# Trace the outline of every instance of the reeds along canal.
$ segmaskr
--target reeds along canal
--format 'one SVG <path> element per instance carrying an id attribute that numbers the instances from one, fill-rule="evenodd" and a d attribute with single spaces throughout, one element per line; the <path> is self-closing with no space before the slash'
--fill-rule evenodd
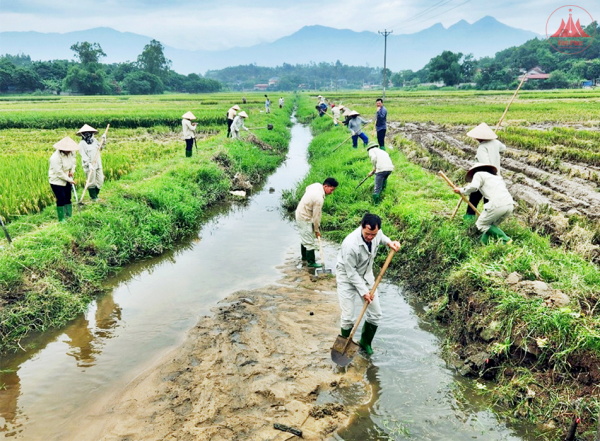
<path id="1" fill-rule="evenodd" d="M 112 291 L 92 304 L 88 311 L 68 326 L 34 338 L 27 342 L 34 348 L 0 360 L 0 432 L 5 438 L 35 440 L 67 439 L 85 423 L 90 407 L 102 405 L 172 348 L 181 343 L 187 330 L 229 293 L 237 290 L 258 288 L 277 281 L 279 273 L 276 267 L 284 262 L 287 256 L 296 254 L 298 239 L 293 225 L 282 214 L 280 207 L 281 190 L 293 188 L 308 172 L 307 149 L 312 137 L 307 127 L 295 123 L 286 161 L 248 201 L 223 208 L 206 221 L 197 237 L 162 257 L 130 266 L 108 283 Z M 320 395 L 320 401 L 338 400 L 352 406 L 362 404 L 350 426 L 333 437 L 345 440 L 388 439 L 521 439 L 517 433 L 499 422 L 477 395 L 477 383 L 458 379 L 440 358 L 439 330 L 419 319 L 396 285 L 385 283 L 380 291 L 386 317 L 375 343 L 377 351 L 367 372 L 372 394 L 342 389 L 337 396 Z M 327 262 L 335 260 L 336 246 L 327 245 L 326 253 Z"/>

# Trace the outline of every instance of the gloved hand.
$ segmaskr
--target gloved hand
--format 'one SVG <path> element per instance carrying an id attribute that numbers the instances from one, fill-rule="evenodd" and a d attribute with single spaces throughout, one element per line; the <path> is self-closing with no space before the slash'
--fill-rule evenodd
<path id="1" fill-rule="evenodd" d="M 351 135 L 354 136 L 356 135 L 356 132 L 352 130 L 351 131 Z"/>

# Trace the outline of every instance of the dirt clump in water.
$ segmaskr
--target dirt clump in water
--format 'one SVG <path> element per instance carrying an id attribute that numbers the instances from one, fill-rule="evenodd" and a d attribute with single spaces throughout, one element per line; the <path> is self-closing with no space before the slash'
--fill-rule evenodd
<path id="1" fill-rule="evenodd" d="M 364 379 L 365 361 L 357 354 L 353 366 L 344 374 L 337 373 L 330 359 L 330 348 L 338 333 L 339 310 L 334 277 L 314 278 L 303 268 L 297 268 L 295 260 L 288 262 L 284 269 L 284 278 L 278 284 L 251 291 L 243 291 L 232 294 L 213 310 L 214 316 L 203 318 L 189 334 L 183 345 L 163 363 L 140 376 L 106 407 L 91 418 L 92 422 L 77 439 L 127 440 L 285 440 L 293 435 L 274 429 L 276 423 L 299 429 L 306 440 L 326 440 L 331 432 L 347 424 L 353 408 L 338 403 L 316 404 L 320 393 L 330 394 L 336 388 L 360 384 L 364 391 L 368 389 Z"/>

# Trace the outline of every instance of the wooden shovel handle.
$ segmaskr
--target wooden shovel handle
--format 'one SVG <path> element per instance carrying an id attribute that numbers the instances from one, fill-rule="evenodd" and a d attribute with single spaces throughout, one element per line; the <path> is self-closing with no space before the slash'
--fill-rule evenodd
<path id="1" fill-rule="evenodd" d="M 353 135 L 351 135 L 343 141 L 335 148 L 334 148 L 332 152 L 334 152 L 346 142 L 350 139 L 351 139 Z"/>
<path id="2" fill-rule="evenodd" d="M 369 294 L 372 296 L 375 292 L 387 269 L 396 251 L 391 248 L 390 247 L 390 251 L 383 266 L 380 271 L 378 276 L 374 283 L 373 287 L 371 289 Z M 351 341 L 369 305 L 369 302 L 365 300 L 363 308 L 349 336 L 348 341 L 349 342 Z"/>
<path id="3" fill-rule="evenodd" d="M 319 247 L 320 255 L 321 259 L 321 263 L 323 267 L 324 270 L 325 268 L 325 261 L 322 246 L 321 240 L 320 236 L 317 236 Z"/>
<path id="4" fill-rule="evenodd" d="M 458 188 L 441 170 L 437 173 L 447 182 L 449 186 L 453 188 L 453 190 Z M 465 195 L 460 194 L 461 198 L 473 209 L 478 216 L 481 214 L 478 210 L 469 200 Z"/>

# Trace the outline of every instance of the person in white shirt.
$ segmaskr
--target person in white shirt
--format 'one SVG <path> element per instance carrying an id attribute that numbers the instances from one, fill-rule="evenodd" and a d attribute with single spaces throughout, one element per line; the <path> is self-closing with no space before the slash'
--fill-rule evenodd
<path id="1" fill-rule="evenodd" d="M 284 104 L 284 98 L 282 97 L 280 97 L 279 102 L 279 107 L 280 109 L 283 108 Z"/>
<path id="2" fill-rule="evenodd" d="M 503 232 L 498 226 L 502 221 L 512 214 L 514 206 L 514 201 L 508 190 L 502 177 L 498 175 L 496 166 L 489 164 L 481 164 L 479 163 L 470 168 L 465 178 L 468 185 L 463 188 L 455 188 L 455 192 L 466 196 L 471 195 L 474 191 L 479 191 L 487 201 L 484 205 L 484 210 L 476 221 L 476 226 L 483 234 L 481 238 L 481 243 L 488 244 L 490 238 L 500 239 L 505 243 L 509 243 L 513 240 Z"/>
<path id="3" fill-rule="evenodd" d="M 270 100 L 266 94 L 265 95 L 265 99 L 266 97 L 265 104 L 265 111 L 266 113 L 270 113 L 270 104 L 271 104 Z"/>
<path id="4" fill-rule="evenodd" d="M 316 263 L 315 250 L 317 246 L 315 242 L 315 238 L 320 237 L 320 227 L 323 203 L 326 196 L 332 194 L 339 184 L 334 178 L 328 177 L 322 184 L 318 183 L 311 184 L 307 187 L 303 196 L 299 203 L 295 213 L 296 221 L 301 240 L 301 250 L 302 260 L 307 262 L 307 266 L 315 268 L 319 268 L 323 265 Z"/>
<path id="5" fill-rule="evenodd" d="M 227 122 L 228 126 L 227 137 L 230 137 L 231 133 L 231 126 L 235 117 L 237 114 L 237 112 L 241 110 L 239 106 L 238 105 L 234 105 L 228 110 L 227 115 Z"/>
<path id="6" fill-rule="evenodd" d="M 400 243 L 387 237 L 381 230 L 381 217 L 367 212 L 363 217 L 360 226 L 344 239 L 337 259 L 336 270 L 337 293 L 341 311 L 341 333 L 342 337 L 348 337 L 357 318 L 355 307 L 356 300 L 360 299 L 369 303 L 366 313 L 366 318 L 361 334 L 360 345 L 369 356 L 373 353 L 371 345 L 382 316 L 382 312 L 377 294 L 377 290 L 371 297 L 370 290 L 375 280 L 372 267 L 380 244 L 386 245 L 396 251 L 400 250 Z"/>
<path id="7" fill-rule="evenodd" d="M 498 175 L 500 176 L 500 154 L 506 150 L 506 146 L 497 139 L 496 133 L 484 122 L 466 134 L 480 143 L 477 150 L 476 157 L 477 163 L 486 164 L 490 164 L 496 167 Z M 470 194 L 469 200 L 474 207 L 477 207 L 483 196 L 478 190 Z M 475 219 L 475 211 L 469 206 L 467 206 L 467 211 L 464 217 L 466 219 Z M 484 204 L 487 202 L 484 198 Z"/>
<path id="8" fill-rule="evenodd" d="M 372 141 L 367 145 L 367 150 L 373 166 L 373 169 L 368 176 L 375 174 L 375 184 L 372 196 L 373 202 L 376 206 L 380 202 L 381 194 L 385 189 L 387 185 L 387 179 L 394 170 L 394 166 L 389 155 L 385 150 L 380 150 L 378 142 Z"/>
<path id="9" fill-rule="evenodd" d="M 249 117 L 245 111 L 240 111 L 235 117 L 231 126 L 231 135 L 233 139 L 240 139 L 240 130 L 243 129 L 246 131 L 250 130 L 244 126 L 244 120 Z"/>
<path id="10" fill-rule="evenodd" d="M 82 137 L 82 139 L 79 144 L 79 151 L 81 156 L 83 169 L 87 179 L 89 179 L 88 191 L 92 201 L 97 201 L 99 193 L 103 185 L 104 181 L 103 169 L 102 165 L 101 154 L 106 142 L 106 136 L 102 135 L 100 144 L 93 135 L 99 133 L 96 129 L 84 123 L 84 126 L 76 133 Z"/>
<path id="11" fill-rule="evenodd" d="M 183 137 L 185 141 L 186 145 L 186 157 L 191 157 L 193 150 L 193 145 L 195 138 L 195 132 L 197 127 L 197 123 L 193 123 L 190 121 L 196 118 L 192 112 L 188 111 L 182 117 L 182 123 Z"/>
<path id="12" fill-rule="evenodd" d="M 58 220 L 61 222 L 72 215 L 72 205 L 71 201 L 72 187 L 75 183 L 74 179 L 74 175 L 76 167 L 76 151 L 79 150 L 79 145 L 69 137 L 65 137 L 54 145 L 55 151 L 51 156 L 49 162 L 49 182 L 57 201 L 56 205 Z"/>

